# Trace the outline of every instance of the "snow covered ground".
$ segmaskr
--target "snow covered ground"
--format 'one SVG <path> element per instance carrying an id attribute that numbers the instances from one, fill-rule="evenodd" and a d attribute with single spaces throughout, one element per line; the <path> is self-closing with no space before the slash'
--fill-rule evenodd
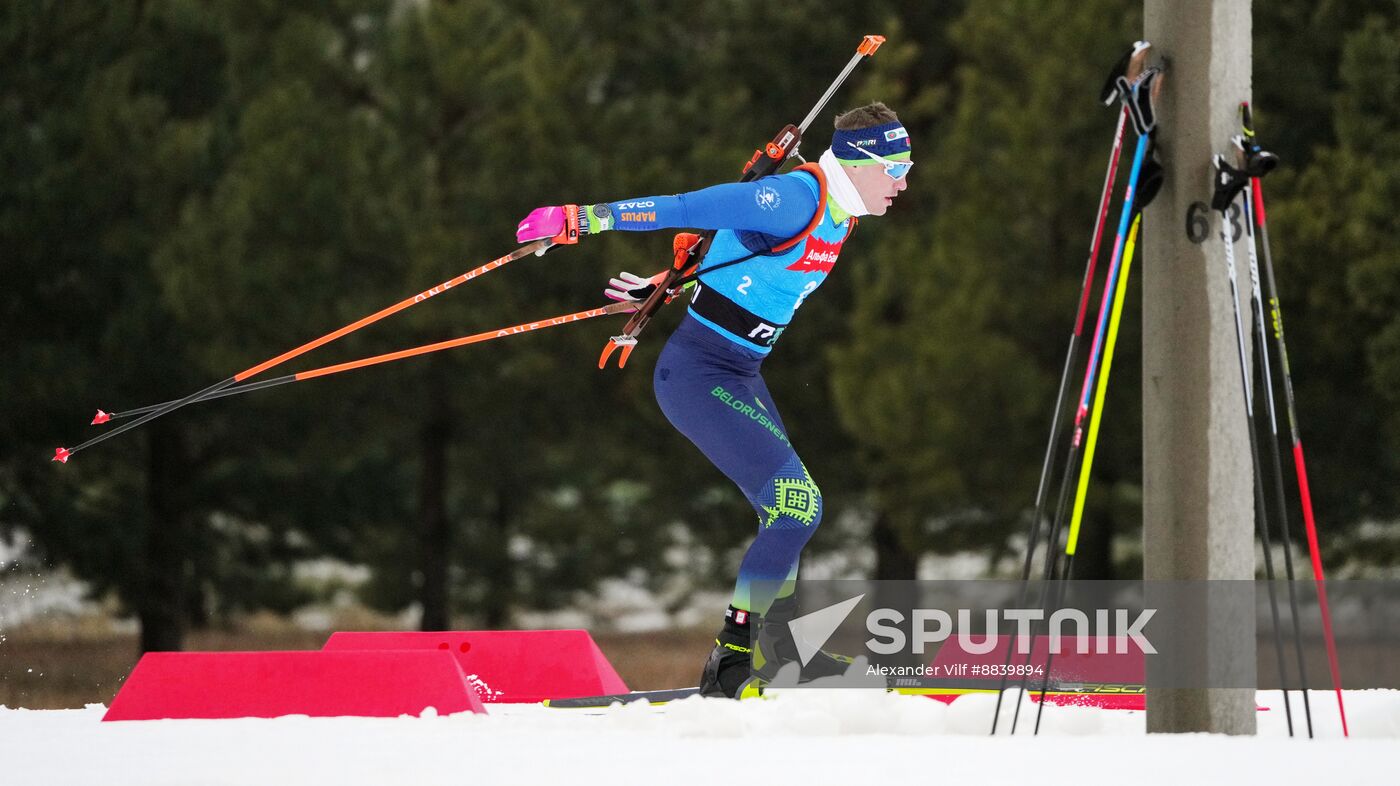
<path id="1" fill-rule="evenodd" d="M 987 736 L 993 696 L 968 695 L 949 705 L 922 698 L 855 690 L 800 690 L 763 701 L 734 702 L 696 698 L 662 707 L 618 707 L 596 713 L 528 705 L 492 706 L 492 714 L 387 719 L 290 717 L 266 719 L 100 723 L 103 706 L 55 712 L 0 708 L 0 783 L 18 786 L 61 784 L 143 785 L 264 784 L 414 784 L 684 784 L 779 783 L 790 784 L 937 783 L 962 785 L 1052 783 L 1180 786 L 1184 784 L 1396 784 L 1400 754 L 1400 691 L 1354 691 L 1346 696 L 1352 739 L 1341 739 L 1334 695 L 1318 690 L 1311 698 L 1319 740 L 1287 739 L 1278 693 L 1260 692 L 1260 705 L 1279 708 L 1259 714 L 1259 736 L 1146 735 L 1143 713 L 1048 707 L 1041 737 L 1023 734 L 1015 738 Z"/>

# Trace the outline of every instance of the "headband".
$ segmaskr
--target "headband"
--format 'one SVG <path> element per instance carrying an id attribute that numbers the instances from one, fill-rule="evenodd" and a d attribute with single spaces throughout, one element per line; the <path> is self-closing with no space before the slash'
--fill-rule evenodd
<path id="1" fill-rule="evenodd" d="M 861 149 L 882 157 L 895 157 L 901 154 L 908 155 L 911 150 L 908 132 L 899 121 L 866 128 L 834 131 L 831 148 L 838 159 L 850 162 L 870 162 L 869 158 L 847 143 L 852 143 Z"/>

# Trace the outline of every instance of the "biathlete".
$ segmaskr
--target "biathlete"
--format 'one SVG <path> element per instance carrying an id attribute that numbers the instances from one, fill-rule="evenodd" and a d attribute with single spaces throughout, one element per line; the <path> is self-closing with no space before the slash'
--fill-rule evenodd
<path id="1" fill-rule="evenodd" d="M 772 675 L 765 665 L 799 660 L 787 624 L 764 626 L 777 637 L 764 636 L 756 649 L 753 634 L 759 619 L 783 623 L 796 613 L 795 587 L 800 553 L 822 520 L 823 495 L 795 451 L 759 369 L 805 299 L 825 281 L 860 216 L 883 215 L 906 186 L 912 164 L 909 134 L 891 109 L 877 102 L 838 115 L 831 144 L 818 161 L 787 173 L 670 196 L 650 196 L 597 204 L 540 207 L 520 222 L 516 238 L 522 242 L 555 236 L 575 220 L 580 234 L 686 228 L 718 230 L 701 265 L 687 313 L 662 350 L 654 372 L 654 394 L 666 418 L 742 491 L 758 513 L 758 533 L 741 562 L 734 593 L 715 646 L 705 662 L 699 686 L 704 695 L 737 697 Z M 621 273 L 605 293 L 614 300 L 644 301 L 661 279 Z M 847 662 L 820 652 L 801 668 L 802 681 L 843 673 Z M 762 597 L 752 589 L 759 581 L 763 587 L 781 587 L 776 597 Z M 748 257 L 747 261 L 718 268 L 726 262 Z"/>

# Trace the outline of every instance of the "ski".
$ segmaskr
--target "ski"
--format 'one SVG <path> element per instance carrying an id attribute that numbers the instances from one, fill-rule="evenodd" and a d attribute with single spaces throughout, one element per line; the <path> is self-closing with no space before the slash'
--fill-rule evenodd
<path id="1" fill-rule="evenodd" d="M 541 703 L 545 706 L 557 709 L 573 709 L 606 708 L 616 704 L 625 705 L 643 701 L 656 705 L 700 695 L 700 687 L 651 690 L 583 697 L 546 699 Z"/>
<path id="2" fill-rule="evenodd" d="M 544 706 L 555 709 L 601 709 L 616 705 L 625 705 L 644 701 L 656 706 L 700 695 L 700 687 L 685 687 L 593 696 L 547 699 L 541 702 Z M 943 697 L 996 692 L 985 680 L 969 679 L 939 680 L 937 685 L 927 684 L 886 688 L 886 692 L 912 696 Z M 1036 700 L 1043 700 L 1045 695 L 1053 697 L 1068 697 L 1105 694 L 1122 695 L 1141 694 L 1144 689 L 1142 685 L 1097 683 L 1052 682 L 1045 692 L 1037 691 Z M 762 698 L 763 694 L 748 698 Z"/>

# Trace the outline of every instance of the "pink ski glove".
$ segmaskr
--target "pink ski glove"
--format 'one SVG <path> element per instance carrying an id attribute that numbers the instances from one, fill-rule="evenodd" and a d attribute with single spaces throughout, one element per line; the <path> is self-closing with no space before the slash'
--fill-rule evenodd
<path id="1" fill-rule="evenodd" d="M 517 241 L 522 243 L 545 238 L 555 238 L 556 242 L 577 243 L 577 205 L 564 205 L 562 206 L 545 206 L 534 209 L 519 224 L 517 230 Z M 572 237 L 558 237 L 566 234 L 565 229 L 571 222 L 576 230 L 571 233 Z"/>

